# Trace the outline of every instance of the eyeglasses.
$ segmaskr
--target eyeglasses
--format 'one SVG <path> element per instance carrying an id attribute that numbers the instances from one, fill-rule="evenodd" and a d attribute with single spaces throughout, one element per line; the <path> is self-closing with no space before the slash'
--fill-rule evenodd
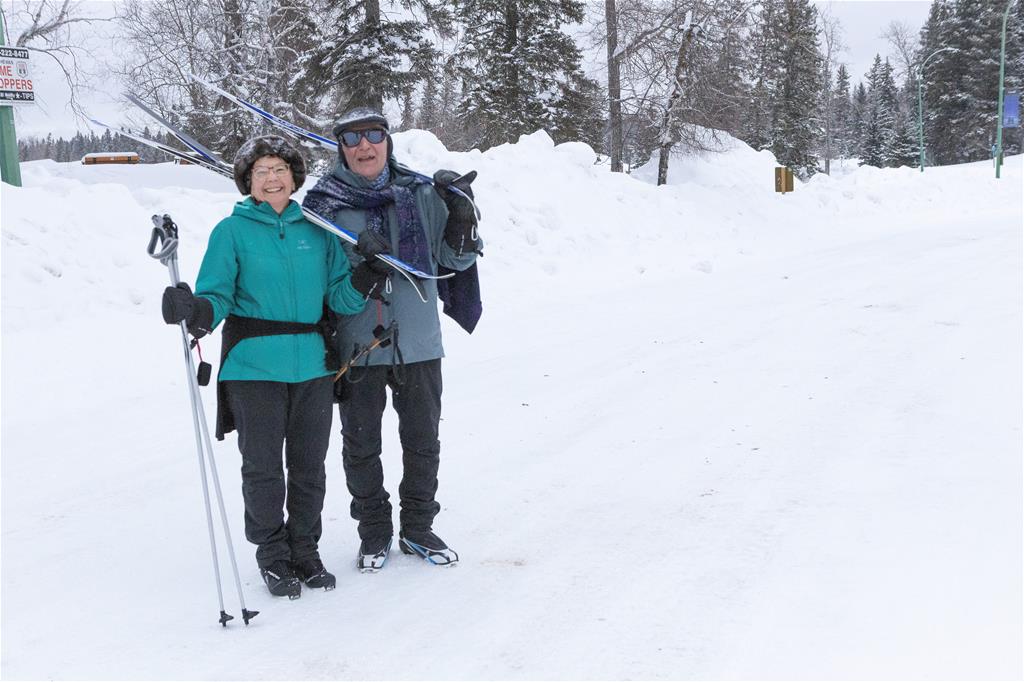
<path id="1" fill-rule="evenodd" d="M 262 167 L 254 169 L 252 173 L 253 177 L 261 181 L 267 179 L 272 172 L 276 178 L 284 178 L 290 170 L 289 165 L 280 165 L 273 168 Z"/>
<path id="2" fill-rule="evenodd" d="M 346 131 L 341 134 L 341 142 L 346 147 L 357 147 L 360 143 L 360 138 L 364 138 L 369 142 L 373 144 L 378 144 L 384 141 L 388 133 L 384 130 L 375 128 L 366 130 L 352 131 Z"/>

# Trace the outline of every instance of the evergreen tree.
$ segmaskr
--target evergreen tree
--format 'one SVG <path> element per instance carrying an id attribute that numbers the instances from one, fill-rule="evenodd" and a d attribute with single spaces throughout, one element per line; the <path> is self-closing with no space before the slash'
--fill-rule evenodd
<path id="1" fill-rule="evenodd" d="M 771 131 L 773 127 L 772 103 L 780 80 L 783 66 L 780 62 L 781 37 L 778 30 L 779 22 L 777 18 L 781 11 L 782 0 L 764 0 L 760 12 L 755 21 L 751 37 L 751 57 L 749 75 L 752 85 L 744 123 L 742 139 L 755 149 L 759 150 L 768 148 L 772 144 Z"/>
<path id="2" fill-rule="evenodd" d="M 401 120 L 397 130 L 402 131 L 409 130 L 415 127 L 415 109 L 412 88 L 408 88 L 402 95 Z"/>
<path id="3" fill-rule="evenodd" d="M 605 99 L 604 94 L 598 82 L 588 78 L 580 71 L 570 75 L 567 82 L 560 84 L 560 97 L 554 108 L 552 123 L 552 137 L 556 143 L 571 141 L 581 141 L 590 145 L 595 151 L 600 152 L 604 147 Z"/>
<path id="4" fill-rule="evenodd" d="M 365 105 L 382 110 L 384 99 L 399 99 L 407 91 L 429 75 L 431 65 L 436 57 L 436 51 L 426 35 L 427 25 L 412 18 L 397 19 L 381 12 L 380 0 L 343 0 L 329 3 L 329 21 L 317 21 L 312 41 L 317 45 L 309 55 L 303 81 L 318 93 L 328 90 L 336 93 L 336 111 L 342 111 L 351 107 Z"/>
<path id="5" fill-rule="evenodd" d="M 860 82 L 854 91 L 851 100 L 851 123 L 850 150 L 851 156 L 863 158 L 864 154 L 863 147 L 863 141 L 866 135 L 870 113 L 870 107 L 868 93 L 864 83 Z"/>
<path id="6" fill-rule="evenodd" d="M 879 120 L 879 111 L 877 107 L 870 109 L 864 129 L 864 135 L 861 141 L 861 156 L 860 165 L 868 165 L 880 168 L 884 166 L 886 161 L 886 146 L 885 135 Z"/>
<path id="7" fill-rule="evenodd" d="M 1007 8 L 1004 0 L 935 0 L 922 32 L 918 61 L 928 60 L 923 73 L 926 148 L 932 162 L 940 165 L 980 160 L 988 157 L 995 136 L 998 84 L 1000 38 L 1003 11 Z M 1009 91 L 1019 91 L 1024 82 L 1024 30 L 1019 26 L 1024 19 L 1023 3 L 1018 1 L 1012 6 L 1007 31 L 1005 88 Z M 1010 148 L 1019 149 L 1020 130 L 1015 130 L 1009 136 Z M 937 53 L 940 48 L 952 48 Z"/>
<path id="8" fill-rule="evenodd" d="M 852 106 L 850 88 L 850 78 L 845 64 L 840 64 L 836 74 L 836 81 L 833 94 L 834 102 L 832 113 L 833 148 L 840 158 L 849 158 L 853 152 L 852 135 Z"/>
<path id="9" fill-rule="evenodd" d="M 433 74 L 426 79 L 417 117 L 417 127 L 431 132 L 435 135 L 438 135 L 440 129 L 441 119 L 439 96 L 437 85 L 437 79 Z"/>
<path id="10" fill-rule="evenodd" d="M 817 160 L 814 153 L 822 132 L 822 126 L 816 115 L 819 93 L 822 89 L 821 58 L 817 33 L 817 9 L 807 0 L 784 0 L 780 23 L 780 34 L 782 38 L 781 62 L 782 66 L 780 78 L 773 100 L 773 118 L 771 150 L 781 164 L 790 168 L 805 180 L 819 171 Z"/>
<path id="11" fill-rule="evenodd" d="M 886 160 L 888 167 L 900 167 L 904 166 L 919 167 L 919 157 L 918 142 L 916 136 L 916 122 L 908 116 L 901 114 L 896 121 Z"/>
<path id="12" fill-rule="evenodd" d="M 744 127 L 744 140 L 756 149 L 771 149 L 779 163 L 793 169 L 801 178 L 807 178 L 819 171 L 815 150 L 819 147 L 823 130 L 818 97 L 823 89 L 823 61 L 818 40 L 817 9 L 807 0 L 765 0 L 753 29 L 750 66 L 751 100 Z"/>
<path id="13" fill-rule="evenodd" d="M 874 104 L 878 109 L 878 121 L 883 143 L 882 153 L 886 166 L 893 166 L 898 155 L 897 148 L 897 129 L 901 116 L 898 92 L 895 85 L 893 68 L 888 59 L 880 65 L 878 73 L 877 92 L 874 97 Z"/>
<path id="14" fill-rule="evenodd" d="M 563 24 L 583 21 L 583 4 L 581 0 L 535 0 L 526 4 L 510 0 L 458 0 L 455 4 L 456 15 L 465 28 L 465 35 L 456 54 L 465 86 L 465 92 L 458 107 L 464 128 L 471 133 L 470 145 L 486 148 L 517 140 L 520 135 L 531 133 L 540 128 L 552 129 L 562 100 L 552 96 L 580 70 L 581 54 L 572 38 L 560 30 Z"/>

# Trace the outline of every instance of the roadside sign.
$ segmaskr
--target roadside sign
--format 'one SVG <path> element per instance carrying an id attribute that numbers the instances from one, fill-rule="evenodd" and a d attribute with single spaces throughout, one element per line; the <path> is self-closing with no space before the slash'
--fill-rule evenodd
<path id="1" fill-rule="evenodd" d="M 1019 127 L 1020 123 L 1020 98 L 1019 93 L 1006 93 L 1004 97 L 1003 122 L 1003 128 Z"/>
<path id="2" fill-rule="evenodd" d="M 35 94 L 29 68 L 29 49 L 3 46 L 0 49 L 0 105 L 35 104 Z"/>
<path id="3" fill-rule="evenodd" d="M 794 175 L 792 170 L 786 167 L 775 167 L 775 191 L 784 194 L 788 192 L 792 192 L 794 188 Z"/>

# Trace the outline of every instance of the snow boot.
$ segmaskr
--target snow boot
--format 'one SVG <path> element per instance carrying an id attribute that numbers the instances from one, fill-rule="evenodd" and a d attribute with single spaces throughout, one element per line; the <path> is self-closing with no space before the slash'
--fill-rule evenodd
<path id="1" fill-rule="evenodd" d="M 404 554 L 417 555 L 435 565 L 451 566 L 457 563 L 459 559 L 458 554 L 447 546 L 437 535 L 430 531 L 411 531 L 403 529 L 400 533 L 400 549 Z"/>
<path id="2" fill-rule="evenodd" d="M 279 560 L 266 567 L 261 567 L 261 574 L 271 594 L 275 596 L 286 596 L 290 599 L 298 599 L 301 595 L 301 583 L 294 573 L 289 563 L 284 560 Z"/>
<path id="3" fill-rule="evenodd" d="M 368 538 L 361 541 L 357 563 L 359 570 L 364 573 L 374 573 L 382 569 L 388 557 L 392 542 L 394 536 L 390 535 Z"/>
<path id="4" fill-rule="evenodd" d="M 318 556 L 314 555 L 304 559 L 292 562 L 292 567 L 295 575 L 300 580 L 308 587 L 313 588 L 322 588 L 326 591 L 333 590 L 336 585 L 336 581 L 335 576 L 326 570 L 321 560 Z"/>

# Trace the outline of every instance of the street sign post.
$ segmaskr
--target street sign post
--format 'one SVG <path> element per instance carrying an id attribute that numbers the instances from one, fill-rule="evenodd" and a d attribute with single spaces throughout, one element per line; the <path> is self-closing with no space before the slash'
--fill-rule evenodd
<path id="1" fill-rule="evenodd" d="M 8 57 L 0 56 L 0 62 L 11 66 L 12 80 L 19 80 L 18 73 L 24 75 L 19 79 L 26 82 L 20 84 L 12 83 L 11 87 L 19 86 L 26 89 L 20 90 L 22 96 L 30 95 L 32 99 L 17 99 L 9 101 L 0 100 L 0 178 L 4 182 L 18 187 L 22 185 L 12 102 L 16 101 L 34 103 L 35 97 L 28 68 L 29 50 L 22 48 L 10 48 L 5 46 L 5 30 L 3 13 L 0 13 L 0 51 L 11 55 Z M 18 67 L 19 61 L 24 66 Z"/>

